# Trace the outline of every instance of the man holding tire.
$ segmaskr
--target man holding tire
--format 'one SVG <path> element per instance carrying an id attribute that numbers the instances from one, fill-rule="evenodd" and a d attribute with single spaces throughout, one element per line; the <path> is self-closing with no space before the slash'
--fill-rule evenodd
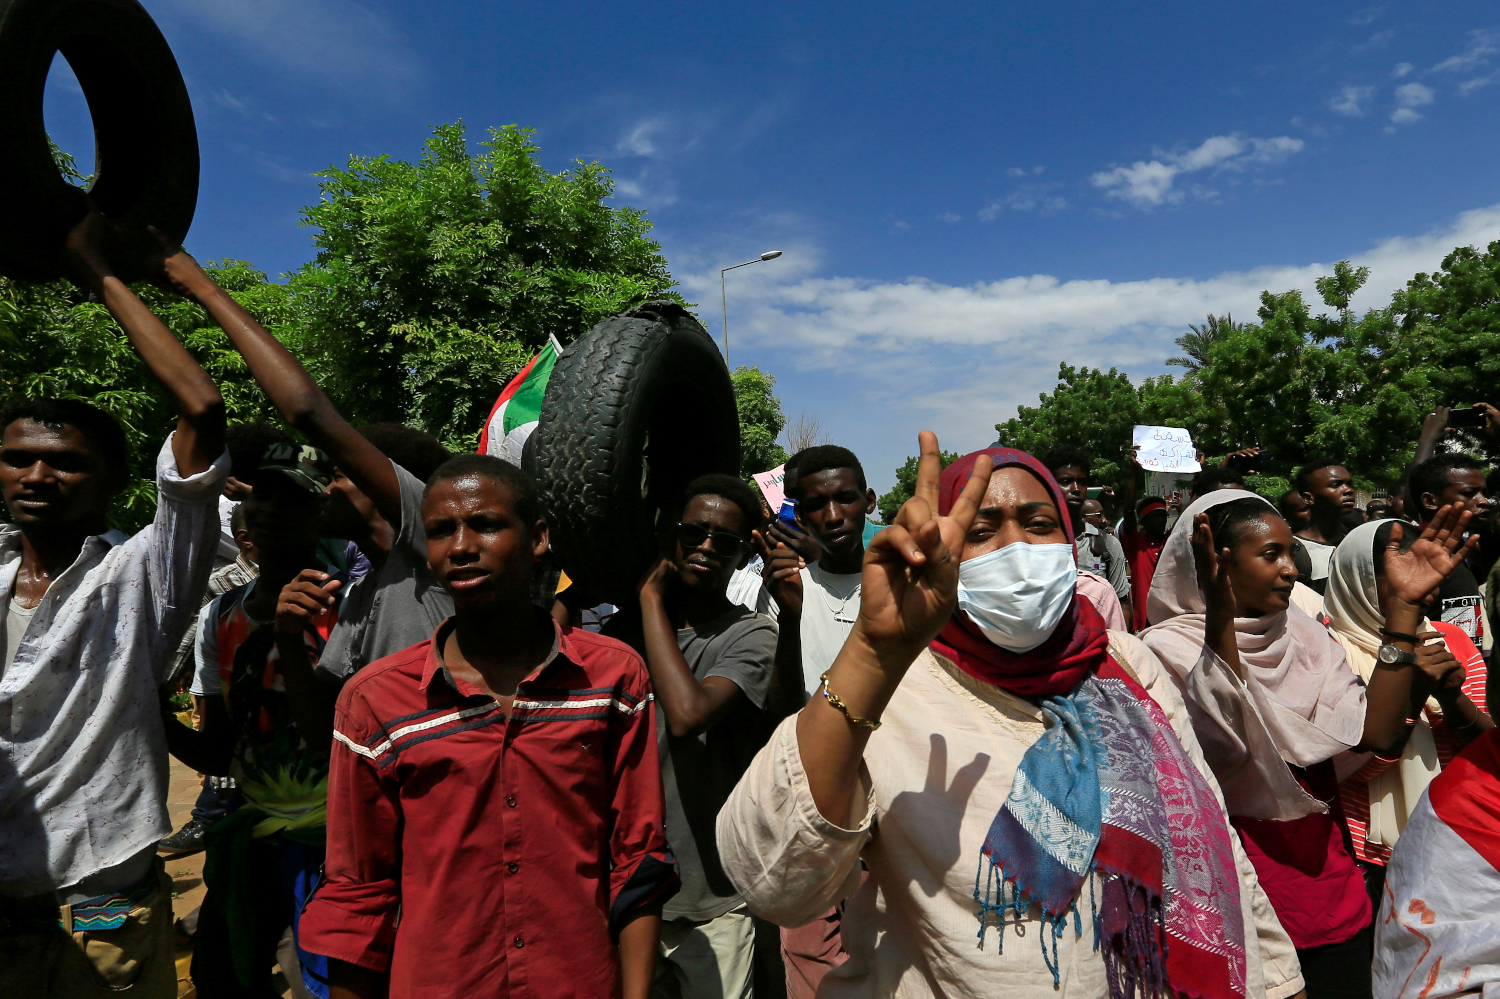
<path id="1" fill-rule="evenodd" d="M 128 481 L 129 454 L 121 426 L 100 410 L 76 400 L 23 400 L 12 405 L 0 426 L 0 482 L 11 523 L 0 534 L 0 611 L 4 632 L 0 667 L 0 926 L 0 995 L 45 999 L 85 999 L 121 994 L 166 999 L 177 994 L 172 935 L 171 883 L 155 853 L 158 840 L 171 830 L 166 805 L 169 760 L 157 689 L 193 616 L 213 565 L 219 533 L 217 500 L 229 472 L 223 400 L 208 374 L 120 279 L 102 247 L 112 236 L 108 222 L 93 212 L 69 234 L 67 259 L 75 281 L 101 299 L 179 412 L 177 427 L 156 456 L 157 510 L 153 522 L 128 540 L 106 526 L 109 503 Z"/>

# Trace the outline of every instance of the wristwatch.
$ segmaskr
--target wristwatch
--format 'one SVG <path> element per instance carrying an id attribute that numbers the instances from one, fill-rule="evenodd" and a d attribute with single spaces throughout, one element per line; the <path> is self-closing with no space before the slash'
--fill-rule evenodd
<path id="1" fill-rule="evenodd" d="M 1418 662 L 1416 652 L 1406 652 L 1402 651 L 1392 644 L 1386 643 L 1380 646 L 1377 655 L 1378 660 L 1384 665 L 1400 665 L 1405 666 L 1414 665 Z"/>

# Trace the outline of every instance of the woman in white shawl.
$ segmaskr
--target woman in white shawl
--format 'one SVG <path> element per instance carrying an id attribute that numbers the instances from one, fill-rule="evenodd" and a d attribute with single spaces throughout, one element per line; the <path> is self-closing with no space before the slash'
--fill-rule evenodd
<path id="1" fill-rule="evenodd" d="M 1424 789 L 1464 746 L 1493 726 L 1484 699 L 1486 672 L 1482 655 L 1457 626 L 1423 619 L 1415 633 L 1423 676 L 1416 677 L 1404 744 L 1392 755 L 1347 753 L 1334 760 L 1340 779 L 1340 798 L 1357 860 L 1364 866 L 1374 906 L 1379 907 L 1385 866 Z M 1345 537 L 1333 554 L 1323 607 L 1332 637 L 1342 646 L 1352 671 L 1368 684 L 1378 667 L 1378 652 L 1389 629 L 1382 607 L 1389 601 L 1385 563 L 1396 521 L 1386 520 L 1361 525 Z M 1417 532 L 1403 530 L 1399 547 L 1408 547 Z M 1446 672 L 1444 681 L 1436 683 L 1426 679 Z"/>
<path id="2" fill-rule="evenodd" d="M 1353 748 L 1389 751 L 1401 741 L 1414 670 L 1407 663 L 1377 670 L 1366 687 L 1347 666 L 1343 651 L 1320 625 L 1289 602 L 1296 577 L 1291 529 L 1267 500 L 1241 491 L 1214 491 L 1195 501 L 1172 529 L 1153 579 L 1147 610 L 1153 625 L 1139 636 L 1166 665 L 1182 689 L 1201 745 L 1224 790 L 1227 809 L 1263 886 L 1299 952 L 1310 998 L 1370 995 L 1371 908 L 1361 872 L 1344 845 L 1333 756 Z M 1469 515 L 1446 508 L 1408 551 L 1387 553 L 1388 627 L 1411 636 L 1422 618 L 1417 607 L 1463 557 L 1458 541 Z M 1392 637 L 1396 655 L 1413 653 L 1414 643 Z"/>

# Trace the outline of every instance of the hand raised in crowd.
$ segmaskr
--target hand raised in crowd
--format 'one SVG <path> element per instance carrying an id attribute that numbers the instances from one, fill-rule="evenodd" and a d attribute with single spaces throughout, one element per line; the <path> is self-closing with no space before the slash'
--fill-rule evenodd
<path id="1" fill-rule="evenodd" d="M 643 599 L 660 599 L 665 593 L 668 585 L 668 581 L 674 573 L 675 568 L 670 558 L 663 556 L 656 561 L 651 570 L 647 572 L 637 586 L 637 596 Z"/>
<path id="2" fill-rule="evenodd" d="M 920 455 L 915 493 L 901 508 L 892 525 L 876 535 L 866 553 L 862 574 L 861 608 L 854 629 L 875 649 L 885 668 L 898 667 L 902 672 L 939 632 L 951 616 L 957 601 L 959 555 L 989 483 L 993 463 L 988 456 L 980 456 L 963 490 L 946 517 L 939 514 L 939 490 L 942 467 L 937 438 L 931 431 L 919 434 Z"/>
<path id="3" fill-rule="evenodd" d="M 208 285 L 212 283 L 197 261 L 178 244 L 170 240 L 154 226 L 147 226 L 148 231 L 156 238 L 159 247 L 145 260 L 151 281 L 164 289 L 195 301 Z"/>
<path id="4" fill-rule="evenodd" d="M 800 615 L 803 602 L 803 587 L 800 573 L 806 566 L 804 559 L 783 541 L 778 540 L 773 549 L 762 532 L 754 531 L 753 537 L 763 559 L 762 575 L 765 586 L 783 614 Z"/>
<path id="5" fill-rule="evenodd" d="M 1228 547 L 1216 547 L 1207 513 L 1198 513 L 1194 518 L 1191 540 L 1198 583 L 1207 605 L 1206 614 L 1210 631 L 1227 620 L 1231 627 L 1238 608 L 1229 566 L 1231 553 Z"/>
<path id="6" fill-rule="evenodd" d="M 818 541 L 810 534 L 797 528 L 789 526 L 774 517 L 768 524 L 766 533 L 770 542 L 784 544 L 801 557 L 806 564 L 810 564 L 818 560 L 821 554 L 821 547 Z"/>
<path id="7" fill-rule="evenodd" d="M 1477 402 L 1474 407 L 1484 411 L 1485 423 L 1479 428 L 1479 432 L 1494 440 L 1500 440 L 1500 410 L 1486 402 Z"/>
<path id="8" fill-rule="evenodd" d="M 1377 575 L 1377 592 L 1380 609 L 1391 629 L 1410 632 L 1420 617 L 1420 608 L 1427 598 L 1479 543 L 1478 535 L 1464 541 L 1465 529 L 1474 515 L 1459 502 L 1441 507 L 1416 541 L 1404 552 L 1399 549 L 1407 526 L 1399 522 L 1393 524 L 1390 539 L 1385 550 L 1384 572 Z M 1401 618 L 1393 624 L 1392 617 Z"/>
<path id="9" fill-rule="evenodd" d="M 1262 449 L 1259 446 L 1242 448 L 1229 453 L 1219 462 L 1219 467 L 1229 467 L 1234 458 L 1253 458 L 1259 456 Z M 1203 464 L 1202 452 L 1200 451 L 1199 463 Z"/>
<path id="10" fill-rule="evenodd" d="M 333 606 L 336 592 L 342 585 L 341 581 L 330 577 L 328 573 L 311 569 L 304 569 L 289 583 L 283 588 L 278 598 L 275 617 L 277 633 L 281 638 L 301 635 L 310 622 Z"/>
<path id="11" fill-rule="evenodd" d="M 115 227 L 90 202 L 88 214 L 71 229 L 66 239 L 63 254 L 63 269 L 73 283 L 84 290 L 95 290 L 103 278 L 114 272 L 109 261 L 107 247 L 116 237 Z"/>

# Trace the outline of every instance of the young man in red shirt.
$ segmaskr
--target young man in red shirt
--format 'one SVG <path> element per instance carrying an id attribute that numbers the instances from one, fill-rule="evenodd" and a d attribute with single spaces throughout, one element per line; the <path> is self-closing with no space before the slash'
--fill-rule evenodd
<path id="1" fill-rule="evenodd" d="M 531 602 L 532 571 L 549 543 L 529 476 L 494 457 L 466 454 L 443 465 L 428 483 L 421 507 L 430 567 L 456 608 L 430 639 L 367 666 L 347 682 L 338 700 L 331 760 L 326 877 L 301 918 L 303 949 L 330 957 L 331 995 L 337 999 L 390 995 L 645 999 L 651 986 L 662 905 L 679 883 L 662 828 L 663 796 L 650 682 L 642 659 L 623 642 L 557 625 Z"/>

